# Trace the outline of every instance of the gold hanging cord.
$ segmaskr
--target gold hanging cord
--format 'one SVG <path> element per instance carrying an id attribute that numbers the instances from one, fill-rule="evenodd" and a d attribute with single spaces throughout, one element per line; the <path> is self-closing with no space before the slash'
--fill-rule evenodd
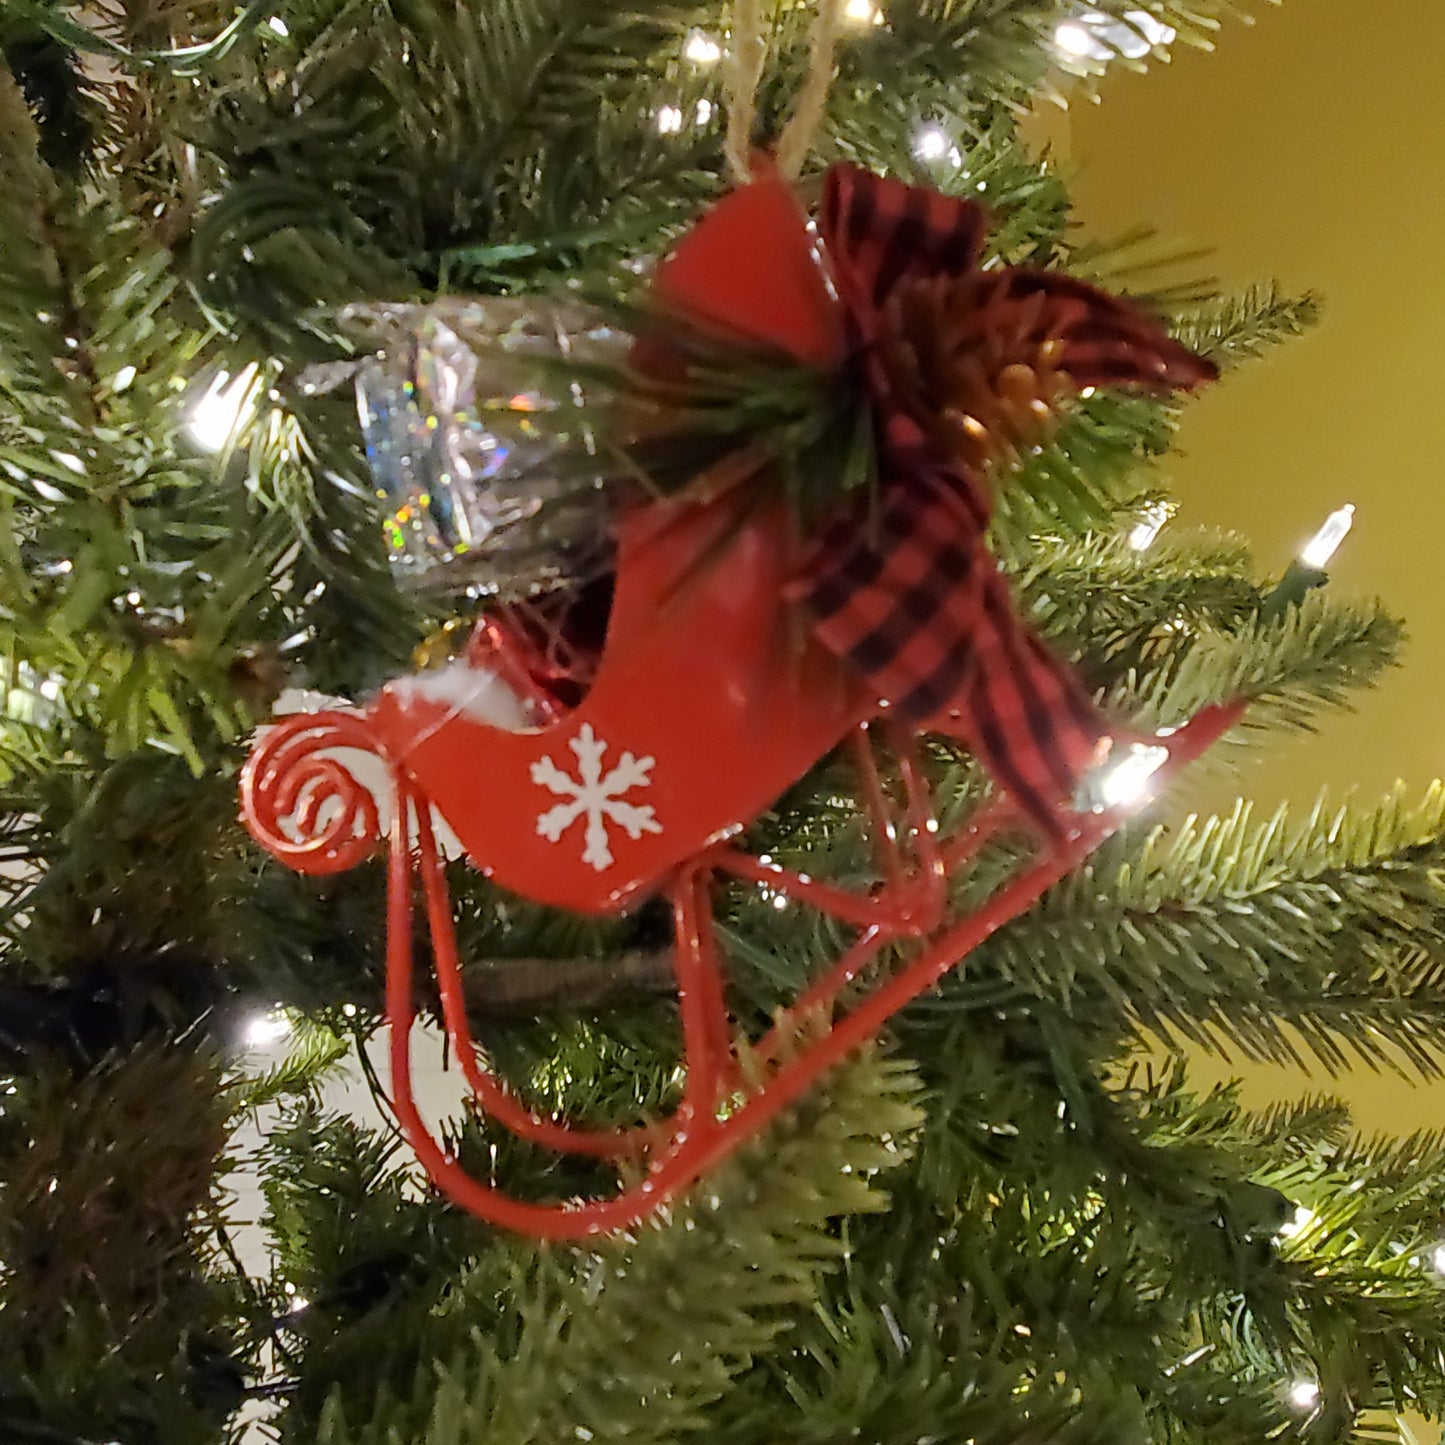
<path id="1" fill-rule="evenodd" d="M 726 56 L 725 89 L 728 111 L 724 154 L 730 174 L 739 185 L 751 179 L 750 155 L 758 89 L 765 66 L 768 46 L 762 14 L 762 0 L 733 0 L 731 40 Z M 791 114 L 778 139 L 774 153 L 779 172 L 788 180 L 797 177 L 825 112 L 828 91 L 835 72 L 835 54 L 845 0 L 820 0 L 809 34 L 809 65 Z"/>

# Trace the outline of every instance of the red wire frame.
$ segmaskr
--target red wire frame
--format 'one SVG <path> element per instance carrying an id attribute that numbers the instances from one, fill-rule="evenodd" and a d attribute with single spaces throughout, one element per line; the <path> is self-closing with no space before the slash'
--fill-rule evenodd
<path id="1" fill-rule="evenodd" d="M 1064 843 L 1045 848 L 978 908 L 946 923 L 947 881 L 997 835 L 1023 826 L 1006 797 L 986 802 L 956 837 L 942 841 L 914 738 L 896 732 L 891 736 L 905 793 L 905 854 L 868 741 L 861 733 L 853 748 L 885 878 L 879 892 L 862 896 L 730 849 L 719 848 L 690 863 L 672 884 L 678 989 L 687 1070 L 682 1102 L 670 1118 L 642 1128 L 613 1132 L 581 1130 L 528 1111 L 481 1063 L 468 1027 L 451 908 L 427 805 L 400 780 L 390 846 L 386 1004 L 395 1112 L 402 1131 L 435 1185 L 455 1203 L 488 1221 L 543 1239 L 576 1239 L 630 1227 L 666 1204 L 797 1100 L 823 1074 L 879 1032 L 897 1011 L 936 984 L 988 938 L 1081 864 L 1128 816 L 1125 808 L 1074 816 Z M 645 1160 L 646 1176 L 611 1198 L 546 1204 L 521 1201 L 468 1174 L 435 1137 L 416 1104 L 411 1072 L 411 1036 L 415 1015 L 412 945 L 412 860 L 420 873 L 446 1030 L 481 1108 L 518 1136 L 563 1152 Z M 714 872 L 759 884 L 861 930 L 857 938 L 754 1047 L 768 1073 L 761 1083 L 744 1087 L 732 1045 L 710 907 L 710 884 Z M 1242 715 L 1243 704 L 1207 708 L 1166 740 L 1170 757 L 1158 774 L 1161 784 L 1200 755 Z M 831 1021 L 831 1027 L 799 1050 L 800 1025 L 823 1020 L 884 947 L 912 939 L 920 950 Z M 413 818 L 417 847 L 409 845 Z"/>

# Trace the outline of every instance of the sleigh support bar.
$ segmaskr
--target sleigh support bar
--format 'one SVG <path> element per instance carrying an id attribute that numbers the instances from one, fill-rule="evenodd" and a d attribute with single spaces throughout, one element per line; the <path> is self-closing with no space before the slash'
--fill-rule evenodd
<path id="1" fill-rule="evenodd" d="M 387 1009 L 397 1120 L 433 1182 L 454 1201 L 489 1221 L 545 1238 L 578 1239 L 633 1225 L 672 1198 L 796 1101 L 820 1076 L 876 1035 L 901 1008 L 935 985 L 975 949 L 1081 864 L 1124 821 L 1122 810 L 1080 815 L 1064 843 L 1044 853 L 979 908 L 946 928 L 800 1052 L 788 1053 L 802 1026 L 821 1016 L 887 945 L 914 934 L 905 914 L 891 915 L 884 905 L 835 966 L 760 1040 L 755 1053 L 774 1071 L 727 1116 L 718 1110 L 739 1086 L 713 947 L 707 881 L 714 867 L 747 878 L 753 871 L 738 855 L 702 859 L 674 882 L 678 985 L 688 1065 L 683 1101 L 669 1123 L 626 1133 L 587 1133 L 530 1114 L 480 1066 L 466 1021 L 450 906 L 428 814 L 399 782 L 389 864 Z M 608 1200 L 547 1205 L 518 1200 L 471 1176 L 443 1149 L 420 1115 L 412 1086 L 410 1035 L 414 1024 L 411 877 L 407 816 L 414 811 L 418 820 L 419 861 L 447 1023 L 467 1077 L 485 1108 L 514 1133 L 557 1148 L 617 1158 L 650 1149 L 647 1176 Z M 1194 760 L 1241 716 L 1242 705 L 1208 708 L 1170 738 L 1166 777 Z M 1009 818 L 1008 807 L 993 803 L 953 847 L 939 851 L 939 868 L 949 875 L 975 855 Z M 796 893 L 830 912 L 820 884 L 755 864 L 779 891 Z M 927 814 L 910 810 L 910 822 L 929 834 Z"/>

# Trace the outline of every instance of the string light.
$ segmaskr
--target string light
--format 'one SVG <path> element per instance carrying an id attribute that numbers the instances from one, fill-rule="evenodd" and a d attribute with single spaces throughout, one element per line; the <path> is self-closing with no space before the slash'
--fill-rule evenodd
<path id="1" fill-rule="evenodd" d="M 929 123 L 920 128 L 915 136 L 913 147 L 915 155 L 922 160 L 935 163 L 945 160 L 955 168 L 962 167 L 964 157 L 959 147 L 951 141 L 946 131 L 936 123 Z"/>
<path id="2" fill-rule="evenodd" d="M 0 684 L 0 710 L 8 718 L 45 726 L 52 720 L 63 692 L 62 682 L 57 676 L 41 674 L 27 662 L 20 662 L 10 672 L 6 681 Z"/>
<path id="3" fill-rule="evenodd" d="M 929 125 L 920 130 L 915 143 L 915 150 L 920 157 L 926 160 L 939 160 L 946 154 L 948 147 L 947 135 L 936 125 Z"/>
<path id="4" fill-rule="evenodd" d="M 1095 44 L 1087 29 L 1081 23 L 1071 21 L 1060 23 L 1055 30 L 1053 39 L 1055 47 L 1064 55 L 1073 58 L 1090 58 Z"/>
<path id="5" fill-rule="evenodd" d="M 1331 513 L 1320 528 L 1289 565 L 1279 583 L 1262 601 L 1261 617 L 1267 620 L 1277 620 L 1301 603 L 1310 591 L 1325 584 L 1328 579 L 1324 569 L 1352 528 L 1355 507 L 1348 504 Z"/>
<path id="6" fill-rule="evenodd" d="M 1171 515 L 1171 509 L 1167 503 L 1159 502 L 1148 507 L 1142 514 L 1138 522 L 1131 531 L 1128 538 L 1129 547 L 1137 551 L 1147 550 L 1153 543 Z"/>
<path id="7" fill-rule="evenodd" d="M 1352 528 L 1355 509 L 1354 504 L 1348 504 L 1331 513 L 1314 536 L 1301 551 L 1300 560 L 1303 565 L 1318 571 L 1324 569 Z"/>
<path id="8" fill-rule="evenodd" d="M 1283 1239 L 1291 1239 L 1311 1229 L 1319 1223 L 1320 1216 L 1306 1206 L 1300 1204 L 1295 1210 L 1293 1217 L 1278 1228 L 1277 1237 Z"/>
<path id="9" fill-rule="evenodd" d="M 873 3 L 873 0 L 846 0 L 843 10 L 843 18 L 848 22 L 859 25 L 882 25 L 884 19 L 881 7 Z"/>
<path id="10" fill-rule="evenodd" d="M 1174 28 L 1142 10 L 1127 11 L 1122 20 L 1114 20 L 1094 12 L 1090 19 L 1096 34 L 1123 56 L 1130 59 L 1141 59 L 1155 48 L 1167 46 L 1175 40 L 1177 33 Z"/>
<path id="11" fill-rule="evenodd" d="M 227 445 L 242 428 L 254 409 L 253 388 L 257 367 L 252 363 L 233 378 L 225 371 L 218 372 L 204 392 L 200 394 L 191 406 L 185 429 L 191 440 L 204 451 L 217 452 Z"/>
<path id="12" fill-rule="evenodd" d="M 289 1036 L 294 1028 L 284 1011 L 278 1007 L 251 1018 L 246 1024 L 243 1035 L 246 1046 L 252 1049 L 265 1048 Z"/>
<path id="13" fill-rule="evenodd" d="M 701 30 L 693 30 L 689 34 L 685 43 L 683 53 L 685 58 L 694 64 L 704 66 L 714 64 L 720 60 L 722 53 L 721 45 L 712 36 Z"/>
<path id="14" fill-rule="evenodd" d="M 285 21 L 278 16 L 270 16 L 265 24 L 278 36 L 286 39 L 290 33 Z"/>
<path id="15" fill-rule="evenodd" d="M 791 899 L 784 893 L 775 889 L 764 883 L 758 883 L 757 888 L 760 899 L 770 903 L 778 911 L 786 910 L 791 904 Z"/>
<path id="16" fill-rule="evenodd" d="M 665 135 L 676 134 L 681 131 L 687 117 L 682 108 L 677 105 L 670 104 L 660 108 L 656 114 L 655 121 L 658 132 Z M 700 126 L 708 124 L 714 117 L 716 110 L 714 102 L 706 97 L 697 101 L 692 113 L 693 122 Z"/>
<path id="17" fill-rule="evenodd" d="M 1103 64 L 1118 57 L 1136 60 L 1141 59 L 1155 49 L 1169 45 L 1176 37 L 1175 29 L 1142 10 L 1131 10 L 1116 18 L 1098 10 L 1086 9 L 1054 28 L 1053 47 L 1066 64 L 1094 63 Z"/>
<path id="18" fill-rule="evenodd" d="M 1149 782 L 1169 758 L 1168 750 L 1162 746 L 1130 742 L 1122 748 L 1116 747 L 1094 782 L 1092 790 L 1096 799 L 1096 810 L 1103 811 L 1134 807 L 1146 800 L 1150 793 Z"/>
<path id="19" fill-rule="evenodd" d="M 1287 1392 L 1290 1404 L 1300 1411 L 1313 1411 L 1318 1405 L 1321 1393 L 1319 1384 L 1314 1380 L 1302 1377 L 1291 1383 Z"/>

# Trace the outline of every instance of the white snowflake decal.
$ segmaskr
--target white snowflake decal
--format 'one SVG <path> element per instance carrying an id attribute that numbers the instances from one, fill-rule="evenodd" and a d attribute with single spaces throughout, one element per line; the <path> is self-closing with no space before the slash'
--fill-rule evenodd
<path id="1" fill-rule="evenodd" d="M 578 818 L 586 818 L 584 861 L 600 873 L 615 861 L 609 844 L 608 824 L 616 824 L 634 841 L 644 833 L 661 833 L 652 806 L 627 803 L 622 797 L 633 789 L 649 786 L 654 757 L 638 758 L 627 751 L 604 776 L 602 763 L 609 745 L 597 738 L 590 724 L 584 724 L 569 746 L 578 760 L 578 777 L 574 779 L 558 767 L 549 756 L 532 763 L 530 772 L 534 783 L 567 800 L 541 813 L 537 820 L 537 833 L 555 844 Z"/>

